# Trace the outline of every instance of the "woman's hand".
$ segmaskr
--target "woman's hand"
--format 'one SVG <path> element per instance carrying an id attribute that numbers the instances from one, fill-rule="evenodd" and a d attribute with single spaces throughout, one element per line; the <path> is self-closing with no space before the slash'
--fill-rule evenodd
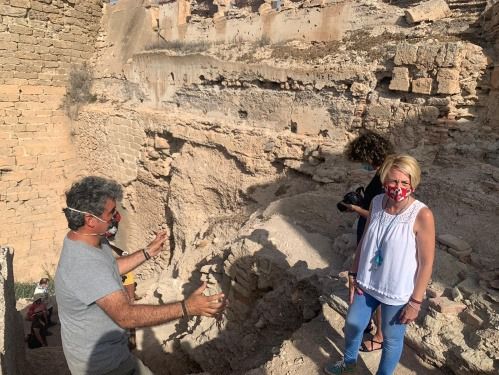
<path id="1" fill-rule="evenodd" d="M 156 234 L 156 238 L 150 243 L 147 246 L 147 250 L 150 256 L 154 257 L 159 254 L 162 248 L 164 243 L 167 239 L 168 237 L 168 233 L 166 230 L 162 230 Z"/>
<path id="2" fill-rule="evenodd" d="M 348 277 L 349 285 L 349 305 L 353 304 L 354 294 L 363 295 L 363 291 L 358 287 L 357 282 L 355 277 L 351 276 Z"/>
<path id="3" fill-rule="evenodd" d="M 415 321 L 418 316 L 420 310 L 419 306 L 415 307 L 412 303 L 407 303 L 403 309 L 399 319 L 401 324 L 408 324 L 414 321 Z"/>
<path id="4" fill-rule="evenodd" d="M 345 207 L 347 212 L 357 212 L 357 211 L 359 207 L 355 205 L 346 203 L 345 202 L 341 202 L 339 203 Z"/>

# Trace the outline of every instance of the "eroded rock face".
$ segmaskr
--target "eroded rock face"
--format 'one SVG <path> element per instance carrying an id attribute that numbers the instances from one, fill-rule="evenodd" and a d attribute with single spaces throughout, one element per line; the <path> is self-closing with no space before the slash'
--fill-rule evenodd
<path id="1" fill-rule="evenodd" d="M 376 130 L 390 137 L 399 151 L 407 152 L 420 159 L 425 175 L 417 196 L 435 211 L 442 246 L 438 250 L 435 274 L 427 295 L 432 296 L 417 324 L 409 330 L 409 343 L 431 363 L 459 371 L 490 371 L 493 366 L 489 336 L 497 318 L 493 308 L 498 264 L 494 257 L 494 238 L 485 238 L 473 228 L 477 225 L 491 234 L 497 211 L 495 150 L 497 131 L 494 105 L 489 104 L 495 94 L 490 65 L 494 57 L 484 45 L 460 36 L 473 26 L 455 5 L 432 24 L 400 27 L 395 21 L 405 9 L 379 1 L 358 1 L 347 5 L 356 15 L 343 35 L 323 41 L 319 46 L 307 43 L 310 33 L 300 42 L 254 44 L 254 35 L 236 44 L 193 44 L 199 25 L 186 32 L 178 45 L 129 55 L 122 73 L 99 77 L 94 86 L 104 104 L 87 106 L 75 126 L 81 156 L 89 166 L 95 161 L 83 152 L 90 139 L 84 132 L 104 131 L 106 148 L 120 157 L 100 172 L 126 183 L 125 224 L 120 240 L 132 249 L 140 247 L 154 230 L 167 225 L 173 234 L 168 253 L 138 273 L 143 279 L 159 273 L 162 280 L 189 280 L 189 286 L 207 280 L 209 293 L 224 291 L 232 303 L 225 316 L 217 321 L 199 319 L 154 332 L 171 345 L 178 340 L 181 348 L 204 370 L 213 372 L 248 371 L 269 362 L 276 351 L 300 325 L 315 318 L 320 310 L 318 295 L 323 295 L 339 311 L 345 311 L 343 286 L 333 286 L 327 277 L 347 268 L 356 242 L 351 227 L 354 217 L 339 214 L 334 206 L 344 193 L 368 182 L 371 177 L 343 158 L 344 145 L 363 129 Z M 247 8 L 225 9 L 215 15 L 215 27 L 240 27 Z M 171 20 L 170 5 L 158 8 L 158 24 Z M 98 72 L 105 62 L 105 42 L 94 67 Z M 467 323 L 478 328 L 476 339 L 468 335 Z M 202 14 L 194 7 L 187 25 Z M 458 342 L 451 356 L 443 355 Z M 268 8 L 261 17 L 267 17 L 274 11 Z M 486 277 L 477 271 L 486 267 Z M 468 246 L 457 240 L 458 233 Z"/>

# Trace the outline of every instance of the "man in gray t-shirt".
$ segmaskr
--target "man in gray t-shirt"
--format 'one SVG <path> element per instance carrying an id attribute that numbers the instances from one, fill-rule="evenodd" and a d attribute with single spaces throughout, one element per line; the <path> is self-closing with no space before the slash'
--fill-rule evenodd
<path id="1" fill-rule="evenodd" d="M 59 315 L 61 323 L 64 328 L 61 333 L 65 356 L 72 374 L 108 372 L 116 368 L 116 363 L 124 362 L 130 355 L 128 347 L 126 331 L 115 323 L 95 302 L 106 295 L 122 289 L 121 278 L 110 247 L 105 243 L 100 250 L 82 242 L 74 241 L 66 237 L 64 243 L 60 258 L 55 280 L 57 289 L 57 300 L 60 310 Z"/>
<path id="2" fill-rule="evenodd" d="M 214 316 L 224 310 L 225 302 L 223 294 L 206 296 L 202 293 L 206 287 L 205 283 L 186 299 L 182 301 L 160 305 L 148 305 L 132 304 L 122 286 L 121 276 L 129 272 L 144 262 L 159 254 L 167 236 L 166 231 L 159 231 L 155 238 L 146 248 L 116 259 L 112 255 L 112 248 L 107 239 L 116 233 L 120 217 L 115 204 L 122 199 L 122 189 L 115 181 L 91 176 L 74 183 L 66 195 L 67 206 L 64 210 L 70 230 L 65 238 L 55 278 L 56 295 L 61 323 L 61 331 L 64 353 L 72 374 L 114 374 L 146 375 L 153 373 L 129 352 L 126 329 L 130 328 L 152 326 L 190 315 Z"/>

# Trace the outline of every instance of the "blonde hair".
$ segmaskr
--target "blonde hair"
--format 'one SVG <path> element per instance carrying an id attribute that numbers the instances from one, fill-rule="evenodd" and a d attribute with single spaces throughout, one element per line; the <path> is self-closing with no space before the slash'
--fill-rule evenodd
<path id="1" fill-rule="evenodd" d="M 415 190 L 421 181 L 421 170 L 418 163 L 416 159 L 409 155 L 405 154 L 395 154 L 387 156 L 387 157 L 383 164 L 380 168 L 379 173 L 381 182 L 384 184 L 386 178 L 390 170 L 397 169 L 408 175 L 410 178 L 412 188 Z"/>

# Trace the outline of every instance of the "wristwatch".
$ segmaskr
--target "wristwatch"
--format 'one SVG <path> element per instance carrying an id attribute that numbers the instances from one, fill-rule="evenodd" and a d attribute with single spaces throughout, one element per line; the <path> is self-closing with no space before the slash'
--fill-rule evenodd
<path id="1" fill-rule="evenodd" d="M 126 251 L 123 251 L 121 254 L 121 256 L 126 256 L 130 254 Z"/>

